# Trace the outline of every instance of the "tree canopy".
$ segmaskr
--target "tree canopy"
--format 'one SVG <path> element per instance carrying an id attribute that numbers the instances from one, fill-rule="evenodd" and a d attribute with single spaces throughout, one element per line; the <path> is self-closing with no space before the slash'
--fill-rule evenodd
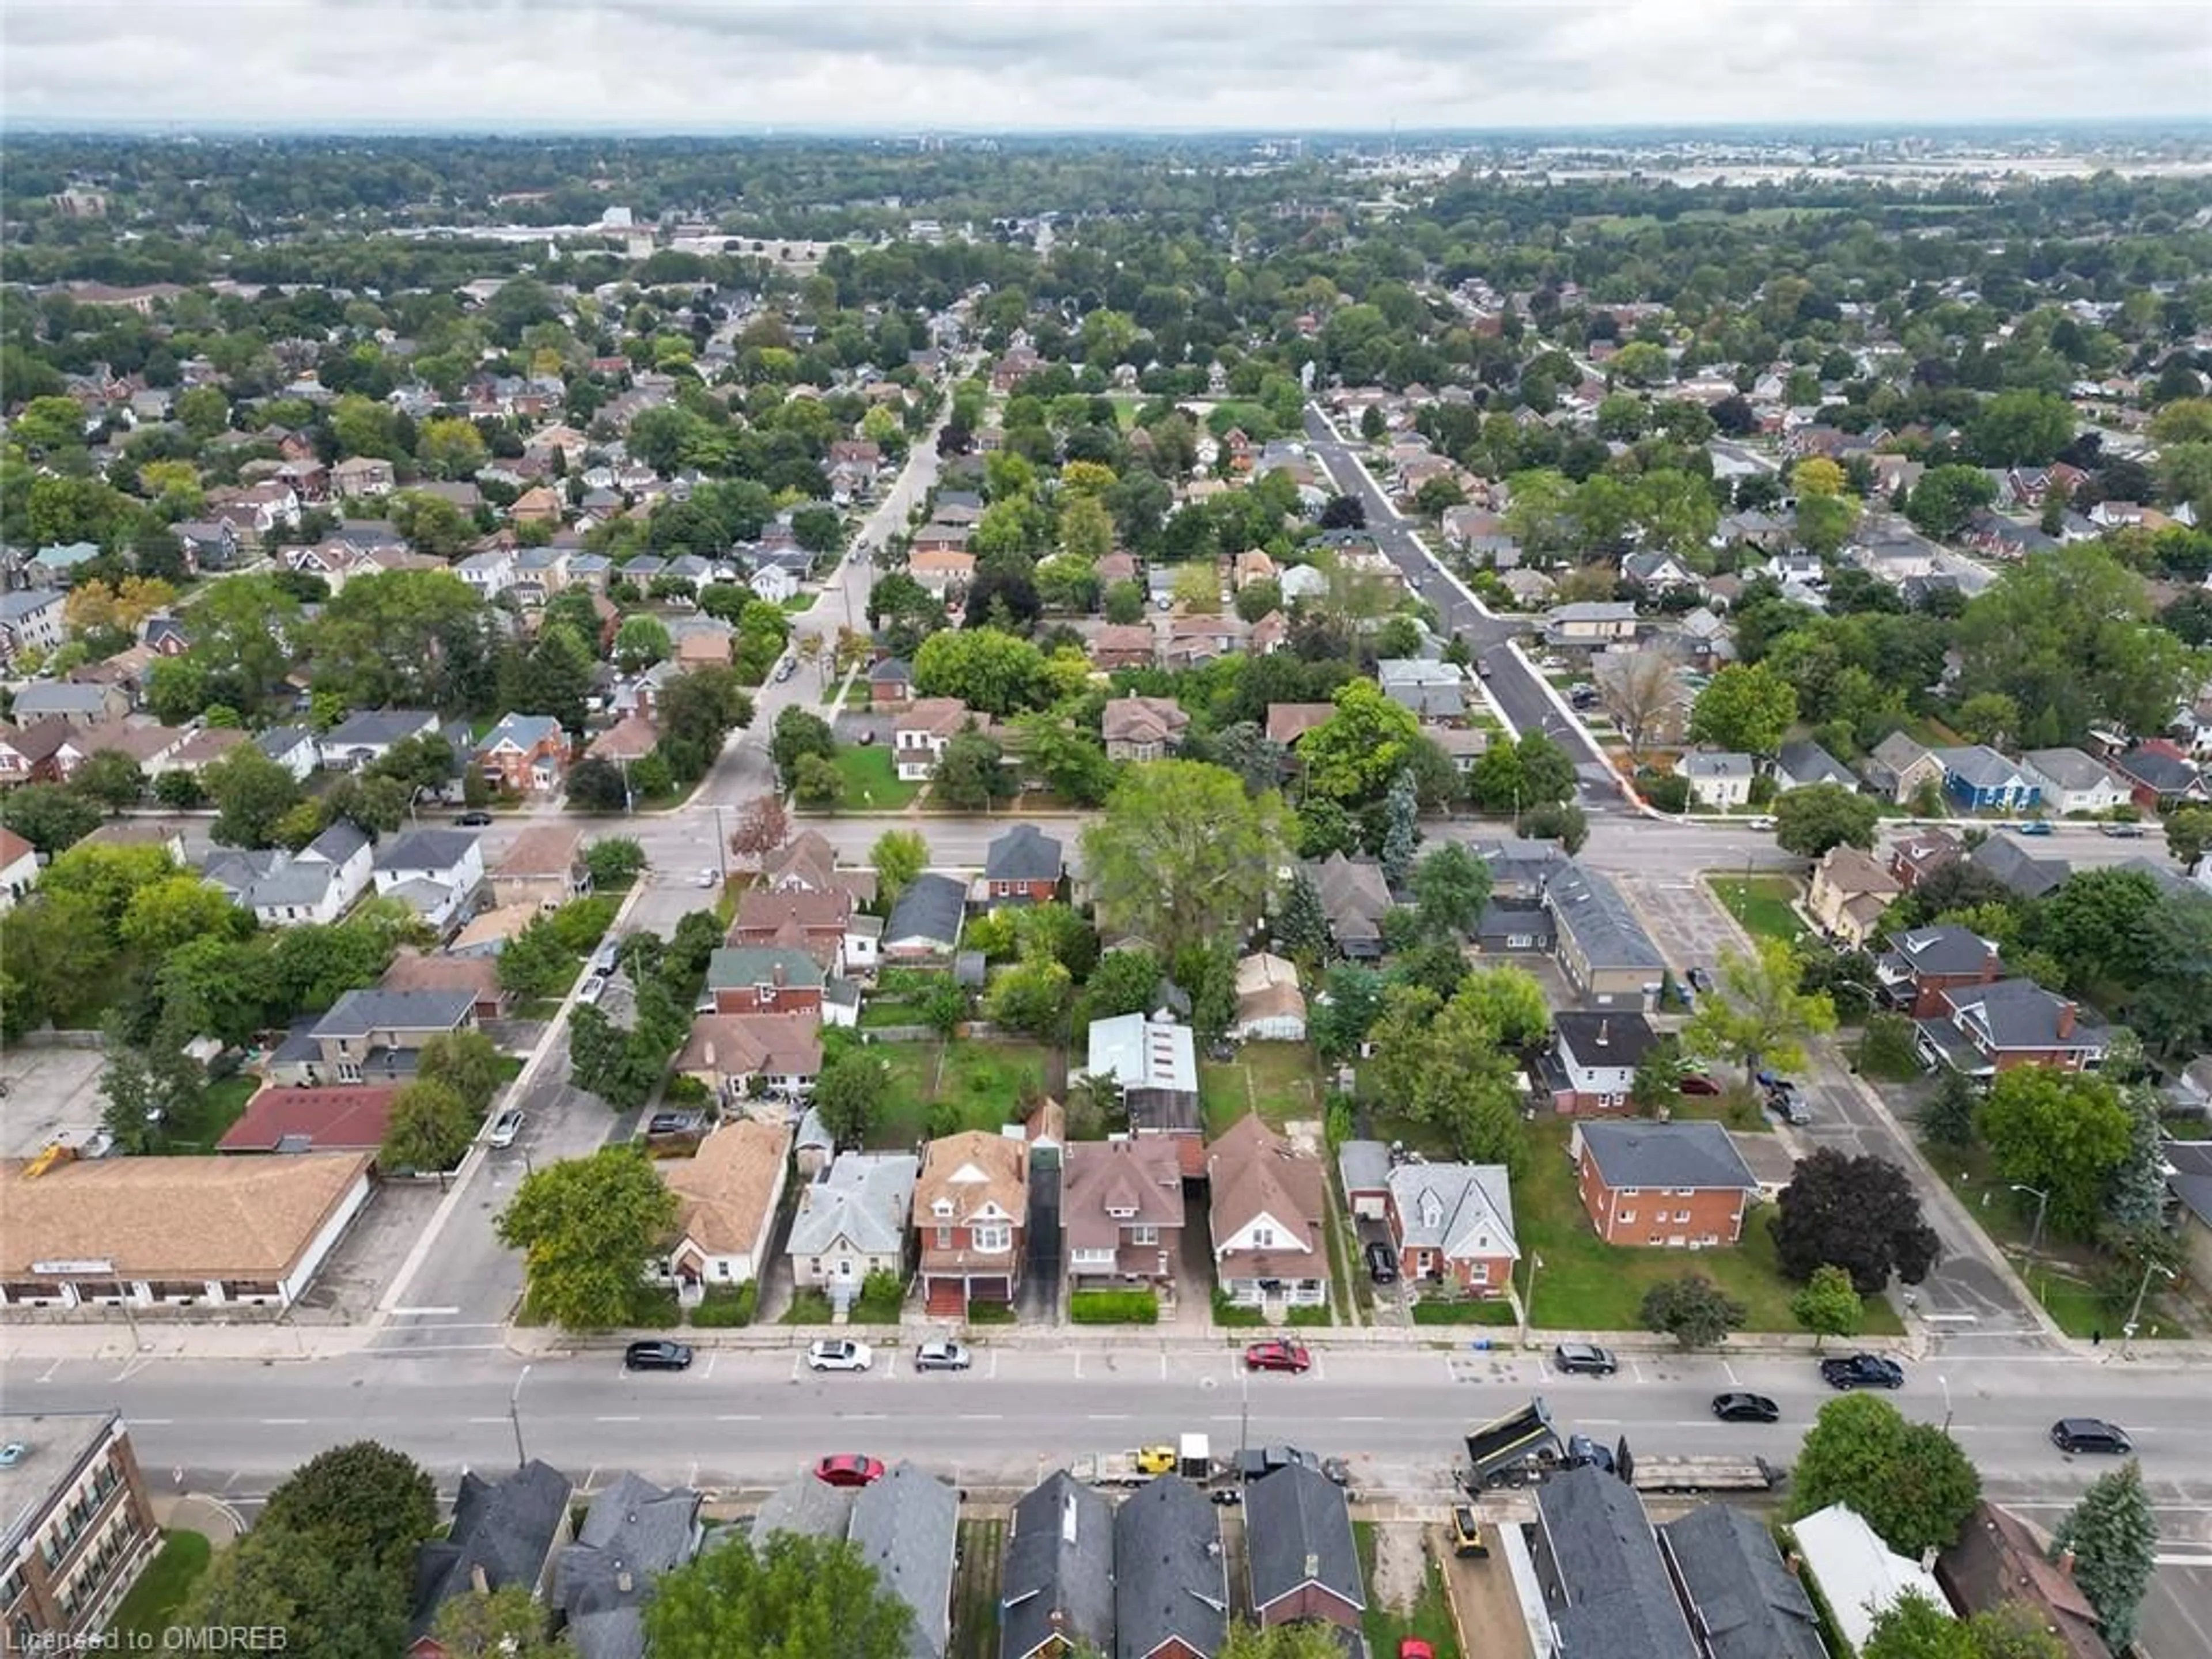
<path id="1" fill-rule="evenodd" d="M 1218 767 L 1189 761 L 1160 761 L 1131 765 L 1109 795 L 1102 817 L 1083 831 L 1083 848 L 1097 912 L 1104 926 L 1146 940 L 1171 960 L 1180 951 L 1223 939 L 1241 939 L 1257 920 L 1275 887 L 1277 872 L 1287 860 L 1291 819 L 1274 793 L 1249 797 L 1237 776 Z"/>

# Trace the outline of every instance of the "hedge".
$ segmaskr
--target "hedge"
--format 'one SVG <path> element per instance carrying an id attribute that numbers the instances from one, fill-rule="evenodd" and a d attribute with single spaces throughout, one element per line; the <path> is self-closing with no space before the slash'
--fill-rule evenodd
<path id="1" fill-rule="evenodd" d="M 1155 1291 L 1148 1288 L 1124 1288 L 1119 1289 L 1077 1291 L 1071 1295 L 1070 1316 L 1073 1322 L 1085 1324 L 1157 1324 L 1158 1317 L 1158 1299 Z"/>
<path id="2" fill-rule="evenodd" d="M 750 1281 L 736 1288 L 708 1287 L 702 1302 L 690 1310 L 689 1322 L 696 1328 L 734 1328 L 750 1325 L 757 1306 L 757 1283 Z"/>

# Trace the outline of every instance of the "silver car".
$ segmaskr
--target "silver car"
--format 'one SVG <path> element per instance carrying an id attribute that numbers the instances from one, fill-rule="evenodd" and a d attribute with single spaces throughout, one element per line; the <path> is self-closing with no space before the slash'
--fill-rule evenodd
<path id="1" fill-rule="evenodd" d="M 915 1369 L 918 1371 L 941 1370 L 967 1370 L 972 1364 L 972 1353 L 961 1342 L 952 1340 L 923 1342 L 917 1349 L 915 1358 Z"/>
<path id="2" fill-rule="evenodd" d="M 489 1145 L 497 1149 L 505 1149 L 513 1146 L 526 1121 L 526 1115 L 520 1109 L 510 1109 L 501 1114 L 494 1122 L 487 1138 Z"/>

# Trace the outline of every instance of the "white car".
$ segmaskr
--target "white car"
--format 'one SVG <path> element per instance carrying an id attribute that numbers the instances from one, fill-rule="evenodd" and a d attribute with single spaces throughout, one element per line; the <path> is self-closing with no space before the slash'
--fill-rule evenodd
<path id="1" fill-rule="evenodd" d="M 720 885 L 721 878 L 719 871 L 713 867 L 705 867 L 701 870 L 696 884 L 702 889 L 711 889 Z"/>
<path id="2" fill-rule="evenodd" d="M 608 981 L 605 976 L 595 973 L 586 979 L 577 993 L 577 1001 L 587 1005 L 596 1005 L 602 996 Z"/>
<path id="3" fill-rule="evenodd" d="M 509 1109 L 501 1114 L 494 1122 L 487 1138 L 489 1145 L 497 1149 L 507 1149 L 514 1145 L 526 1121 L 526 1113 L 519 1109 Z"/>
<path id="4" fill-rule="evenodd" d="M 820 1340 L 811 1344 L 807 1352 L 807 1363 L 811 1370 L 866 1371 L 871 1368 L 873 1352 L 867 1343 L 848 1340 Z"/>

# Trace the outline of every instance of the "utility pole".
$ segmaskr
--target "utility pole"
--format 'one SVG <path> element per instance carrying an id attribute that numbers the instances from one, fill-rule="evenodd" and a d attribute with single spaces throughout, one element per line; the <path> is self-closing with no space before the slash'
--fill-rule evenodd
<path id="1" fill-rule="evenodd" d="M 2013 1183 L 2010 1188 L 2013 1192 L 2034 1197 L 2037 1200 L 2036 1214 L 2027 1253 L 2027 1261 L 2033 1262 L 2044 1226 L 2049 1195 L 2048 1191 L 2021 1183 Z"/>
<path id="2" fill-rule="evenodd" d="M 525 1364 L 517 1377 L 510 1395 L 509 1415 L 514 1431 L 519 1469 L 526 1468 L 528 1461 L 526 1451 L 519 1413 L 519 1401 L 523 1384 L 532 1370 L 532 1364 Z"/>

